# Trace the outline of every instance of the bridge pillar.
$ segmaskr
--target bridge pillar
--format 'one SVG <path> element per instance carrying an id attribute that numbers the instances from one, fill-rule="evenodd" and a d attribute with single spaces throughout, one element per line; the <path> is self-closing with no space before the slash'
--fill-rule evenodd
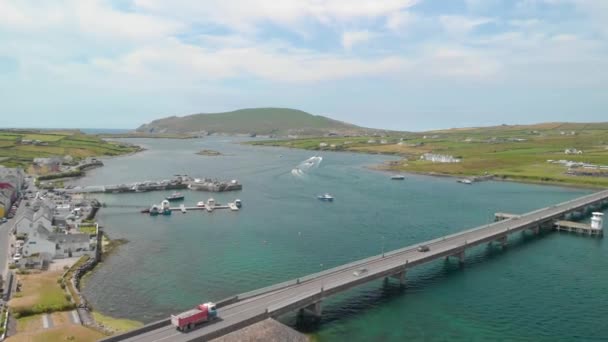
<path id="1" fill-rule="evenodd" d="M 508 236 L 506 235 L 501 237 L 497 240 L 503 248 L 504 247 L 507 245 L 508 240 Z"/>
<path id="2" fill-rule="evenodd" d="M 399 281 L 400 285 L 405 285 L 406 281 L 406 270 L 404 270 L 400 272 L 391 276 L 392 278 L 400 280 Z"/>
<path id="3" fill-rule="evenodd" d="M 460 264 L 463 264 L 465 260 L 465 252 L 464 250 L 460 252 L 455 256 L 457 256 Z"/>
<path id="4" fill-rule="evenodd" d="M 456 253 L 452 255 L 446 256 L 445 260 L 448 261 L 450 257 L 454 257 L 458 258 L 460 264 L 464 264 L 465 258 L 465 254 L 464 250 L 461 251 Z"/>
<path id="5" fill-rule="evenodd" d="M 318 301 L 308 306 L 301 310 L 302 311 L 306 312 L 316 317 L 321 317 L 322 313 L 322 310 L 321 301 Z"/>

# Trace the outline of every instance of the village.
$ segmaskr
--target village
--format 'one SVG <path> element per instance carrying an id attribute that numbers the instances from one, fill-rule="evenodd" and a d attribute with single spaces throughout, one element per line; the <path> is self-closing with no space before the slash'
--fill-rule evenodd
<path id="1" fill-rule="evenodd" d="M 104 249 L 111 248 L 112 242 L 104 236 L 95 217 L 101 205 L 95 199 L 86 199 L 80 194 L 68 194 L 60 190 L 46 190 L 38 188 L 34 178 L 25 174 L 22 169 L 0 168 L 0 228 L 0 341 L 9 336 L 8 341 L 45 340 L 45 336 L 58 334 L 80 340 L 94 340 L 127 328 L 114 326 L 110 319 L 92 311 L 86 300 L 79 292 L 80 279 L 100 261 Z"/>

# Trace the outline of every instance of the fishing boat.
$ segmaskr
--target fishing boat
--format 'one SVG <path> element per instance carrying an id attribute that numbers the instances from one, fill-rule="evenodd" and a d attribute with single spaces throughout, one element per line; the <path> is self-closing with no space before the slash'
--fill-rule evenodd
<path id="1" fill-rule="evenodd" d="M 156 205 L 153 205 L 149 210 L 149 215 L 152 216 L 157 216 L 161 212 L 160 208 Z"/>
<path id="2" fill-rule="evenodd" d="M 390 178 L 393 180 L 404 180 L 405 178 L 405 176 L 401 175 L 395 175 Z"/>
<path id="3" fill-rule="evenodd" d="M 318 199 L 322 201 L 328 201 L 330 202 L 334 200 L 334 197 L 329 194 L 330 193 L 325 193 L 325 194 L 317 196 Z"/>
<path id="4" fill-rule="evenodd" d="M 236 199 L 234 202 L 235 205 L 239 208 L 243 207 L 242 206 L 242 201 L 240 199 Z"/>
<path id="5" fill-rule="evenodd" d="M 171 201 L 179 201 L 184 200 L 184 195 L 178 192 L 175 192 L 171 195 L 166 197 L 166 200 Z"/>

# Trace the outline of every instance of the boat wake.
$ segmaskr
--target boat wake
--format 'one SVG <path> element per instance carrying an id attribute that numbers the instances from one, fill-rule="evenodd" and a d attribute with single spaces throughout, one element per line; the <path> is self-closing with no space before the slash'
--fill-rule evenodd
<path id="1" fill-rule="evenodd" d="M 302 177 L 304 176 L 311 171 L 316 168 L 320 165 L 323 159 L 322 157 L 318 156 L 314 156 L 307 159 L 302 162 L 295 168 L 291 170 L 291 174 L 296 177 Z"/>

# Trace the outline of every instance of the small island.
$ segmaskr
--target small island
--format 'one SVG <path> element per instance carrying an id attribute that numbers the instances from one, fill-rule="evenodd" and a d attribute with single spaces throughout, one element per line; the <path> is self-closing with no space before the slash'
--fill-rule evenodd
<path id="1" fill-rule="evenodd" d="M 206 149 L 204 149 L 200 151 L 195 154 L 207 156 L 218 156 L 222 155 L 220 152 L 212 150 Z"/>

